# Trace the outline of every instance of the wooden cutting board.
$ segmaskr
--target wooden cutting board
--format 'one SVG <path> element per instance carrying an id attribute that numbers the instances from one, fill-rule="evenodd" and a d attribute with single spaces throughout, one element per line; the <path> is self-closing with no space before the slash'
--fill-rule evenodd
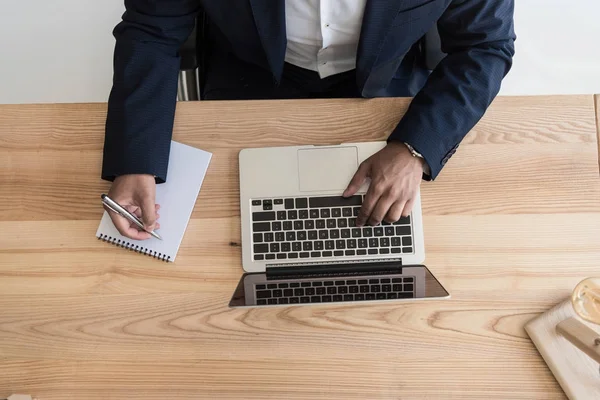
<path id="1" fill-rule="evenodd" d="M 569 399 L 574 400 L 600 399 L 600 377 L 599 364 L 592 359 L 557 332 L 556 327 L 558 323 L 571 317 L 576 318 L 600 334 L 599 327 L 585 321 L 578 317 L 573 309 L 569 298 L 550 310 L 527 323 L 525 329 L 560 385 Z"/>

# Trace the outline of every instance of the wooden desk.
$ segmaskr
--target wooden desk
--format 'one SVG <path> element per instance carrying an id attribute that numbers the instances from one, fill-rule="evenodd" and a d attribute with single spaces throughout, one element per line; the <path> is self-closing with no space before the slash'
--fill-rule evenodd
<path id="1" fill-rule="evenodd" d="M 451 300 L 405 304 L 301 307 L 252 310 L 229 309 L 226 305 L 242 272 L 240 265 L 237 154 L 242 147 L 384 139 L 407 107 L 407 99 L 315 101 L 180 103 L 174 139 L 215 153 L 176 263 L 166 264 L 101 243 L 94 236 L 102 212 L 98 196 L 110 186 L 99 179 L 105 104 L 0 106 L 0 397 L 15 392 L 35 393 L 41 400 L 206 398 L 257 399 L 409 399 L 413 398 L 500 399 L 559 399 L 565 397 L 523 329 L 525 322 L 562 300 L 582 277 L 598 274 L 600 263 L 600 189 L 593 96 L 498 98 L 435 183 L 425 183 L 422 188 L 427 264 L 453 295 Z"/>

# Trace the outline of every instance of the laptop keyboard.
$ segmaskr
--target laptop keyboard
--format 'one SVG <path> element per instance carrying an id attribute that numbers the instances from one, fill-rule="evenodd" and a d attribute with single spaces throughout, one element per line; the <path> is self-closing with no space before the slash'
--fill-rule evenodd
<path id="1" fill-rule="evenodd" d="M 339 278 L 305 281 L 294 281 L 274 283 L 255 284 L 255 292 L 257 305 L 272 305 L 318 303 L 380 300 L 403 299 L 414 298 L 414 277 L 376 278 L 371 277 L 367 279 L 354 278 L 350 279 Z"/>
<path id="2" fill-rule="evenodd" d="M 348 198 L 338 196 L 328 197 L 312 197 L 261 199 L 251 200 L 253 260 L 257 261 L 270 260 L 315 259 L 363 256 L 395 255 L 400 256 L 413 253 L 412 225 L 410 216 L 402 218 L 394 224 L 384 223 L 374 227 L 368 226 L 356 227 L 356 219 L 364 196 L 356 195 Z"/>

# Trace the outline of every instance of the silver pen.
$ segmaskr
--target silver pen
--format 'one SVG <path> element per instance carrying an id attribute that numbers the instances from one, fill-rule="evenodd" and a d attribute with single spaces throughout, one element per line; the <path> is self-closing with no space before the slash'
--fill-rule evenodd
<path id="1" fill-rule="evenodd" d="M 147 231 L 144 226 L 143 222 L 116 202 L 108 197 L 106 194 L 102 194 L 101 197 L 103 204 L 111 211 L 125 218 L 136 225 L 142 230 L 150 234 L 157 239 L 162 240 L 162 237 L 157 233 L 153 231 Z"/>

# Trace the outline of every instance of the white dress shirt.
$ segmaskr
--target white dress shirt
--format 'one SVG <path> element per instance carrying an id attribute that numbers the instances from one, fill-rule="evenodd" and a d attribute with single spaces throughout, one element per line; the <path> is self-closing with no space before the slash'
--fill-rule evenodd
<path id="1" fill-rule="evenodd" d="M 285 0 L 285 5 L 287 40 L 286 62 L 300 67 L 318 72 L 321 79 L 322 78 L 354 69 L 356 65 L 356 57 L 366 0 Z"/>

